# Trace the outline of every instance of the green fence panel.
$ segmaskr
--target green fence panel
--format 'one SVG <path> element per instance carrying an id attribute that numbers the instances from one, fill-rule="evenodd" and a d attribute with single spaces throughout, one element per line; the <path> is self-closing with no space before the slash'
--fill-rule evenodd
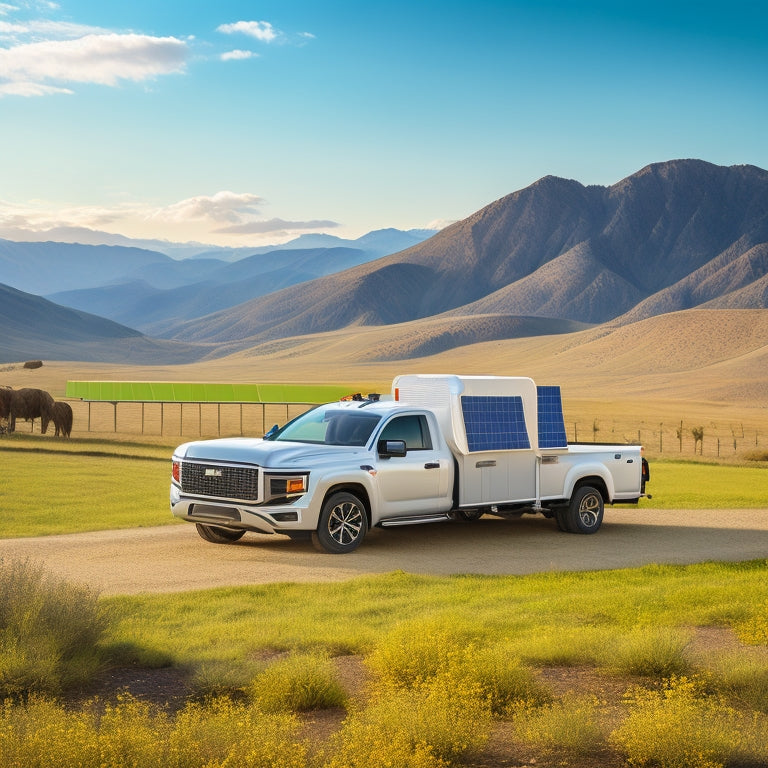
<path id="1" fill-rule="evenodd" d="M 275 383 L 257 384 L 163 382 L 67 381 L 65 393 L 68 398 L 95 401 L 118 402 L 126 401 L 147 402 L 243 402 L 266 403 L 316 403 L 331 402 L 360 391 L 360 387 L 329 384 L 324 385 Z"/>

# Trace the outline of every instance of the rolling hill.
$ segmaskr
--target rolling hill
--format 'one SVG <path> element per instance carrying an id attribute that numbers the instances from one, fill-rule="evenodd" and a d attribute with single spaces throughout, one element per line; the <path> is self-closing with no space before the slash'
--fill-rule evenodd
<path id="1" fill-rule="evenodd" d="M 753 166 L 720 167 L 698 160 L 679 160 L 651 165 L 610 187 L 588 186 L 551 176 L 497 201 L 421 243 L 396 254 L 265 296 L 198 319 L 181 322 L 163 333 L 164 337 L 197 342 L 253 342 L 355 326 L 401 323 L 446 313 L 545 317 L 597 324 L 623 316 L 626 321 L 701 306 L 766 307 L 765 256 L 768 239 L 768 172 Z"/>
<path id="2" fill-rule="evenodd" d="M 0 283 L 11 286 L 19 290 L 37 295 L 44 295 L 59 291 L 96 287 L 114 281 L 126 273 L 127 265 L 130 269 L 172 263 L 172 259 L 164 254 L 133 247 L 44 242 L 17 242 L 0 239 Z"/>
<path id="3" fill-rule="evenodd" d="M 0 363 L 14 362 L 31 359 L 43 359 L 120 362 L 130 359 L 138 364 L 185 362 L 200 359 L 211 352 L 205 346 L 151 339 L 132 329 L 103 318 L 60 306 L 40 297 L 0 284 Z"/>
<path id="4" fill-rule="evenodd" d="M 54 302 L 111 319 L 154 335 L 173 325 L 173 321 L 190 319 L 233 306 L 288 286 L 338 272 L 421 242 L 435 233 L 431 230 L 404 231 L 388 229 L 371 232 L 353 241 L 329 235 L 303 235 L 285 244 L 247 249 L 216 249 L 204 251 L 184 260 L 176 260 L 157 254 L 135 258 L 134 249 L 124 249 L 124 259 L 115 261 L 116 250 L 106 251 L 113 260 L 102 264 L 92 277 L 89 266 L 104 252 L 103 247 L 77 245 L 60 250 L 57 243 L 36 243 L 31 250 L 37 255 L 30 268 L 23 265 L 32 244 L 7 242 L 5 257 L 0 241 L 0 280 L 28 292 L 41 293 Z M 41 291 L 36 288 L 60 283 L 67 290 Z M 41 270 L 46 278 L 34 280 L 35 268 Z M 80 273 L 83 285 L 72 288 Z"/>
<path id="5" fill-rule="evenodd" d="M 624 325 L 648 331 L 642 323 L 670 315 L 709 328 L 724 320 L 732 332 L 744 333 L 743 318 L 768 306 L 768 172 L 752 166 L 721 167 L 697 160 L 678 160 L 651 165 L 610 187 L 590 186 L 550 176 L 492 203 L 466 219 L 397 253 L 366 262 L 364 251 L 344 247 L 283 249 L 230 262 L 209 258 L 176 263 L 161 254 L 143 253 L 130 270 L 131 279 L 77 294 L 98 312 L 124 321 L 119 327 L 80 311 L 67 315 L 35 296 L 4 293 L 0 313 L 0 359 L 109 360 L 180 363 L 225 356 L 241 351 L 248 358 L 310 360 L 312 348 L 330 344 L 327 354 L 339 361 L 348 357 L 342 343 L 354 348 L 357 362 L 378 365 L 397 360 L 437 359 L 472 347 L 530 338 L 537 349 L 565 338 L 555 353 L 563 360 L 572 337 L 579 345 L 611 335 L 615 339 Z M 634 331 L 624 336 L 621 358 L 635 354 L 638 344 Z M 139 324 L 157 338 L 151 339 L 132 329 Z M 689 337 L 676 333 L 669 338 L 690 344 Z M 604 359 L 590 348 L 586 360 Z M 160 274 L 166 286 L 152 283 Z"/>
<path id="6" fill-rule="evenodd" d="M 320 276 L 334 273 L 371 259 L 368 252 L 358 249 L 334 247 L 324 248 L 283 250 L 253 255 L 231 263 L 205 259 L 158 265 L 152 264 L 136 269 L 128 275 L 129 281 L 93 288 L 55 293 L 45 297 L 57 303 L 103 316 L 138 329 L 150 335 L 161 334 L 165 328 L 185 319 L 193 319 Z"/>

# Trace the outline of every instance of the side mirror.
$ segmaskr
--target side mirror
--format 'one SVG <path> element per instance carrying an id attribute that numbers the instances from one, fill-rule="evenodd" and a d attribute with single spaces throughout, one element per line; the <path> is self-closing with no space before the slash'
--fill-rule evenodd
<path id="1" fill-rule="evenodd" d="M 264 439 L 269 439 L 275 435 L 279 430 L 279 425 L 275 424 L 268 430 L 264 436 Z"/>
<path id="2" fill-rule="evenodd" d="M 406 456 L 406 444 L 404 440 L 387 440 L 383 439 L 378 441 L 377 446 L 377 452 L 381 458 L 404 457 Z"/>

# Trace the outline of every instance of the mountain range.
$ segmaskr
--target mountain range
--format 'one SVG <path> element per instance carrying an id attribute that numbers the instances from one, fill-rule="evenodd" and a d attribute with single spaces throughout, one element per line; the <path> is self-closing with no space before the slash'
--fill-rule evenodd
<path id="1" fill-rule="evenodd" d="M 35 290 L 66 305 L 117 320 L 179 350 L 179 355 L 212 356 L 250 348 L 270 341 L 353 327 L 422 322 L 425 336 L 402 352 L 405 357 L 486 339 L 567 332 L 605 323 L 625 324 L 685 309 L 756 309 L 768 307 L 768 171 L 752 166 L 718 166 L 699 160 L 676 160 L 650 165 L 609 187 L 585 185 L 550 175 L 485 207 L 465 219 L 388 255 L 372 258 L 365 248 L 334 245 L 274 250 L 229 262 L 207 256 L 177 263 L 156 252 L 120 250 L 107 255 L 123 264 L 122 278 L 103 279 L 104 267 L 79 277 L 75 268 L 66 277 L 67 293 Z M 23 288 L 6 277 L 20 272 L 20 265 L 8 257 L 7 240 L 0 243 L 0 281 Z M 472 317 L 470 336 L 450 333 L 452 323 L 464 327 Z M 8 326 L 0 303 L 0 331 Z M 162 288 L 152 282 L 163 274 Z"/>

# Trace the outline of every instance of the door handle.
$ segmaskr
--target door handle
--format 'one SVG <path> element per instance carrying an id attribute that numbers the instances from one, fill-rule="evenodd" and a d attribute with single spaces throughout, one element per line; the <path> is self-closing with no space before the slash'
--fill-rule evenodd
<path id="1" fill-rule="evenodd" d="M 439 462 L 428 462 L 424 465 L 425 469 L 433 469 L 441 467 Z"/>

